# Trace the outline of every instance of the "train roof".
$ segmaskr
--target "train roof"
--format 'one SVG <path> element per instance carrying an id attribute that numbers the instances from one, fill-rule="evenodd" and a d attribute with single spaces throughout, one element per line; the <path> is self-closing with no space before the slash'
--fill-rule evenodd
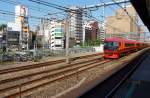
<path id="1" fill-rule="evenodd" d="M 120 42 L 122 39 L 123 38 L 112 37 L 110 38 L 106 38 L 105 41 L 116 41 Z"/>
<path id="2" fill-rule="evenodd" d="M 112 37 L 110 38 L 106 38 L 105 41 L 111 41 L 109 42 L 114 41 L 118 42 L 125 41 L 127 43 L 143 43 L 138 41 L 133 40 L 129 40 L 124 38 Z"/>

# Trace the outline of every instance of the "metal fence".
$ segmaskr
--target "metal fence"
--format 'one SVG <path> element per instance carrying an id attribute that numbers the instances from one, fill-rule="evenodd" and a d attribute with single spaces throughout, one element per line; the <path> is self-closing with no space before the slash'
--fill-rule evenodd
<path id="1" fill-rule="evenodd" d="M 43 58 L 48 57 L 55 57 L 64 56 L 66 55 L 66 51 L 65 49 L 57 50 L 43 49 L 39 49 L 37 50 L 21 51 L 12 52 L 12 51 L 10 52 L 0 53 L 0 62 L 1 64 L 5 62 L 18 62 L 33 61 L 37 61 Z M 93 48 L 70 48 L 69 50 L 69 54 L 71 55 L 79 53 L 93 52 L 96 50 Z"/>

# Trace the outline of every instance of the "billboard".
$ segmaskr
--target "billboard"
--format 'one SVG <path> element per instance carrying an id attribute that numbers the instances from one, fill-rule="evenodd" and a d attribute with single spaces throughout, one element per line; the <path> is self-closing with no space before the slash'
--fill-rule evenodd
<path id="1" fill-rule="evenodd" d="M 20 23 L 21 21 L 21 20 L 20 16 L 24 17 L 24 18 L 28 16 L 28 8 L 22 5 L 19 5 L 15 6 L 15 17 L 16 15 L 15 20 L 16 23 Z"/>
<path id="2" fill-rule="evenodd" d="M 22 5 L 17 5 L 15 8 L 16 17 L 17 16 L 22 16 L 27 17 L 28 13 L 28 8 Z"/>

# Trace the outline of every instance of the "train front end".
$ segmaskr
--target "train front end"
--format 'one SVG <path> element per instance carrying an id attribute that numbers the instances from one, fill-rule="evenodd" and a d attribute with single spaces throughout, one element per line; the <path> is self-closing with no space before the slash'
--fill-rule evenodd
<path id="1" fill-rule="evenodd" d="M 116 59 L 120 57 L 120 55 L 118 51 L 119 47 L 119 43 L 120 44 L 118 41 L 114 41 L 110 40 L 109 42 L 109 40 L 105 40 L 104 45 L 104 58 L 108 58 L 115 59 L 116 57 Z"/>

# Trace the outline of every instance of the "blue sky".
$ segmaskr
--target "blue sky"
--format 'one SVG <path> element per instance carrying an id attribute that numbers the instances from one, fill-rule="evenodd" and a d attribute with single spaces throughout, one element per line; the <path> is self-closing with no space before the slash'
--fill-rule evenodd
<path id="1" fill-rule="evenodd" d="M 45 6 L 38 4 L 32 2 L 28 0 L 0 0 L 0 10 L 11 11 L 11 12 L 15 12 L 15 5 L 19 4 L 23 4 L 27 6 L 29 9 L 29 15 L 39 17 L 45 17 L 49 18 L 54 17 L 61 18 L 65 16 L 61 14 L 63 13 L 63 12 L 54 8 Z M 99 4 L 103 2 L 108 2 L 112 0 L 42 0 L 44 1 L 56 4 L 63 6 L 68 7 L 68 8 L 72 6 L 78 6 L 82 7 L 90 5 L 94 5 Z M 0 14 L 0 24 L 2 23 L 13 22 L 14 20 L 14 16 Z M 105 10 L 106 17 L 107 16 L 115 15 L 114 14 L 114 10 L 118 9 L 119 7 L 116 5 L 108 7 Z M 96 17 L 97 19 L 102 20 L 102 16 L 101 18 L 102 12 L 102 8 L 97 9 L 96 11 L 92 11 L 92 15 Z M 39 19 L 29 18 L 30 27 L 31 26 L 38 25 L 40 20 Z M 49 13 L 57 13 L 55 12 L 59 12 L 59 14 L 55 14 L 50 16 L 46 15 Z M 9 4 L 12 3 L 14 4 Z"/>
<path id="2" fill-rule="evenodd" d="M 34 3 L 28 0 L 6 0 L 8 1 L 4 0 L 0 0 L 0 9 L 3 10 L 14 12 L 15 10 L 15 5 L 20 3 L 25 5 L 29 7 L 29 14 L 33 16 L 41 17 L 45 16 L 49 13 L 61 12 L 62 11 L 49 7 Z M 45 1 L 56 4 L 67 7 L 69 8 L 69 7 L 77 5 L 78 6 L 82 6 L 80 7 L 91 5 L 99 4 L 101 0 L 43 0 Z M 0 14 L 0 23 L 4 23 L 8 21 L 12 21 L 14 20 L 14 16 L 12 16 L 4 15 Z M 99 19 L 100 19 L 102 18 L 97 16 L 100 16 L 102 13 L 101 9 L 98 10 L 93 12 L 92 11 L 93 15 L 94 15 Z M 34 24 L 40 20 L 35 19 L 31 19 L 32 24 Z M 110 10 L 106 9 L 107 11 L 106 15 L 108 16 L 107 14 L 111 15 L 113 12 Z M 60 14 L 56 14 L 58 15 L 53 15 L 50 17 L 56 17 L 63 16 Z M 10 2 L 14 2 L 17 4 L 10 4 Z M 111 1 L 109 0 L 103 0 L 106 2 Z M 51 16 L 47 16 L 48 17 L 49 17 Z"/>

